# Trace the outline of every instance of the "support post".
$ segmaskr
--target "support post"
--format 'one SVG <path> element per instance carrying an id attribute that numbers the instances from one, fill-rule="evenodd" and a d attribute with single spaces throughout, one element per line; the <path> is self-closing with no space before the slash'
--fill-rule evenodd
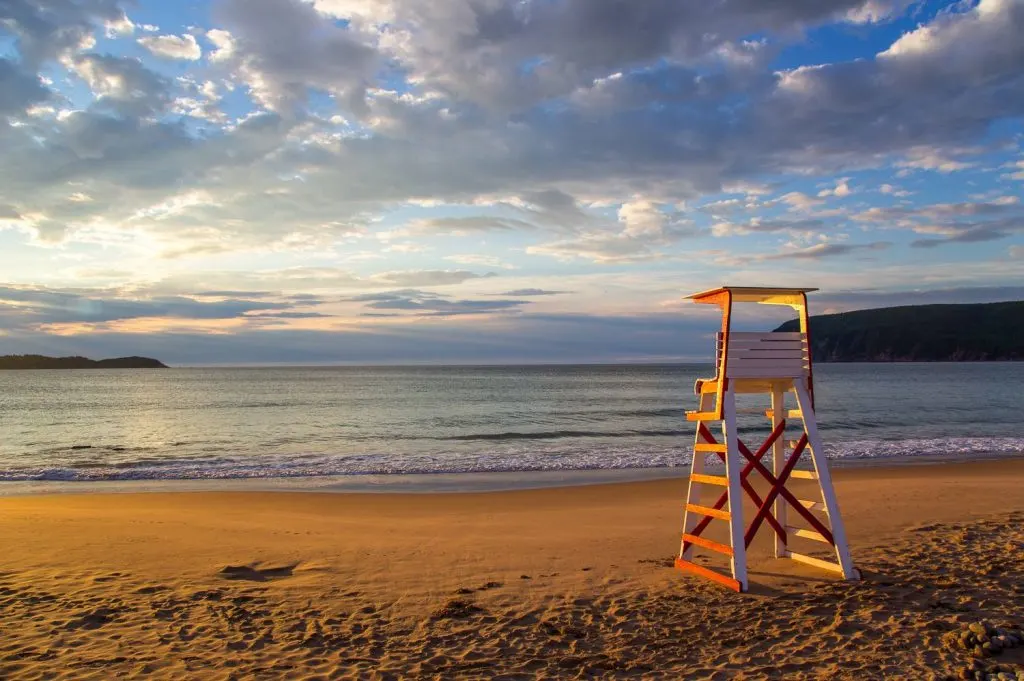
<path id="1" fill-rule="evenodd" d="M 744 536 L 743 501 L 741 482 L 741 461 L 736 420 L 736 404 L 734 388 L 730 383 L 724 394 L 723 415 L 723 433 L 726 445 L 726 470 L 729 512 L 730 542 L 733 549 L 732 563 L 732 577 L 740 584 L 740 591 L 746 591 L 748 587 L 746 551 Z"/>
<path id="2" fill-rule="evenodd" d="M 784 420 L 785 412 L 785 393 L 778 382 L 772 382 L 771 387 L 772 431 Z M 781 474 L 785 464 L 786 453 L 785 446 L 785 438 L 784 434 L 776 439 L 772 446 L 773 458 L 773 473 L 777 477 Z M 778 523 L 784 528 L 788 525 L 787 516 L 787 502 L 780 494 L 776 499 L 773 506 L 773 514 Z M 782 558 L 787 556 L 787 546 L 784 538 L 775 533 L 774 542 L 774 554 L 776 558 Z"/>
<path id="3" fill-rule="evenodd" d="M 798 405 L 803 415 L 804 426 L 811 452 L 812 460 L 821 490 L 823 502 L 829 517 L 837 559 L 844 578 L 848 580 L 860 579 L 860 575 L 853 566 L 842 518 L 840 512 L 822 442 L 817 429 L 816 417 L 811 397 L 804 382 L 796 379 L 794 386 Z"/>

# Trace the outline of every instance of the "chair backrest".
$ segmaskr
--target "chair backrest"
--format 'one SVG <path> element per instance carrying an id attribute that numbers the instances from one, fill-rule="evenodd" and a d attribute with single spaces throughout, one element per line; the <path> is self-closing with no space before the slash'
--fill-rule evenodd
<path id="1" fill-rule="evenodd" d="M 721 332 L 717 334 L 716 365 L 720 373 L 722 354 L 727 348 L 725 378 L 786 378 L 805 377 L 809 375 L 809 358 L 806 334 L 798 332 L 731 332 L 726 340 Z"/>

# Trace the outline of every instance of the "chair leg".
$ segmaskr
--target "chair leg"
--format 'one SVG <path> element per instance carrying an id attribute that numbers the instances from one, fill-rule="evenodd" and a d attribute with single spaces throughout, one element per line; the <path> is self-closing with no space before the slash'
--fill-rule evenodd
<path id="1" fill-rule="evenodd" d="M 773 431 L 784 419 L 786 413 L 785 408 L 785 393 L 777 384 L 773 384 L 771 396 L 772 422 Z M 773 472 L 776 477 L 780 475 L 785 464 L 786 452 L 784 435 L 777 438 L 772 446 Z M 772 514 L 780 525 L 785 528 L 787 524 L 787 501 L 779 495 L 774 502 Z M 776 558 L 784 558 L 787 554 L 787 546 L 785 540 L 776 533 L 774 539 L 774 554 Z"/>
<path id="2" fill-rule="evenodd" d="M 808 391 L 802 382 L 796 380 L 794 384 L 798 405 L 803 415 L 804 426 L 810 447 L 812 460 L 821 490 L 823 502 L 828 515 L 834 542 L 837 559 L 845 579 L 852 580 L 859 579 L 859 574 L 853 566 L 842 518 L 840 512 L 822 442 L 817 428 L 815 415 Z"/>
<path id="3" fill-rule="evenodd" d="M 746 591 L 748 587 L 746 552 L 744 535 L 743 502 L 741 479 L 742 464 L 739 449 L 736 419 L 736 404 L 734 390 L 730 385 L 723 396 L 723 426 L 726 445 L 726 471 L 730 520 L 730 543 L 733 551 L 732 560 L 732 577 L 739 583 L 741 591 Z"/>

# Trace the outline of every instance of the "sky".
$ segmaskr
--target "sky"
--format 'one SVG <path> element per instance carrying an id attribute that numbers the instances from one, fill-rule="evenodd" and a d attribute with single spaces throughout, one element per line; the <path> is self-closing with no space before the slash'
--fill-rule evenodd
<path id="1" fill-rule="evenodd" d="M 718 311 L 683 300 L 690 293 L 723 285 L 813 286 L 812 314 L 905 304 L 1024 300 L 1024 0 L 945 2 L 894 0 L 430 0 L 5 0 L 0 3 L 0 353 L 147 355 L 178 365 L 294 363 L 451 363 L 681 361 L 709 357 Z M 770 328 L 791 314 L 758 309 L 743 323 Z"/>

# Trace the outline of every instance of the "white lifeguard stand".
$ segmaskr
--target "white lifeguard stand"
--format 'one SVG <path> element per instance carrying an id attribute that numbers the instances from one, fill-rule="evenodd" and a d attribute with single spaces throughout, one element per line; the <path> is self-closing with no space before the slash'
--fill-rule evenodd
<path id="1" fill-rule="evenodd" d="M 722 331 L 716 335 L 716 377 L 696 381 L 695 391 L 699 398 L 699 410 L 687 412 L 687 419 L 697 424 L 680 552 L 675 567 L 713 580 L 740 592 L 748 590 L 746 550 L 764 521 L 774 530 L 775 555 L 839 573 L 846 579 L 860 578 L 853 566 L 814 412 L 813 371 L 809 341 L 807 293 L 818 289 L 800 288 L 723 287 L 687 296 L 696 303 L 718 305 L 722 311 Z M 732 311 L 735 303 L 752 303 L 789 306 L 799 313 L 800 332 L 731 332 Z M 752 451 L 738 438 L 736 396 L 741 393 L 770 394 L 770 407 L 762 412 L 771 423 L 772 431 L 756 451 Z M 794 537 L 820 542 L 833 547 L 837 563 L 794 552 L 790 546 Z M 731 577 L 693 562 L 693 553 L 697 547 L 723 554 L 731 560 Z M 822 501 L 800 500 L 785 486 L 790 479 L 818 480 Z M 729 545 L 700 536 L 715 519 L 729 523 Z M 725 464 L 725 476 L 705 474 L 705 456 L 715 453 Z M 755 470 L 771 485 L 763 499 L 746 478 Z M 802 420 L 802 432 L 796 441 L 785 440 L 786 418 Z M 748 527 L 744 525 L 742 497 L 744 491 L 757 509 Z M 701 491 L 709 485 L 726 488 L 711 505 L 703 501 Z M 809 450 L 814 471 L 795 469 L 802 454 Z M 707 424 L 721 421 L 724 443 L 716 440 Z M 794 392 L 797 408 L 786 411 L 785 396 Z M 789 525 L 791 511 L 810 527 Z M 760 461 L 768 451 L 772 451 L 772 471 Z"/>

